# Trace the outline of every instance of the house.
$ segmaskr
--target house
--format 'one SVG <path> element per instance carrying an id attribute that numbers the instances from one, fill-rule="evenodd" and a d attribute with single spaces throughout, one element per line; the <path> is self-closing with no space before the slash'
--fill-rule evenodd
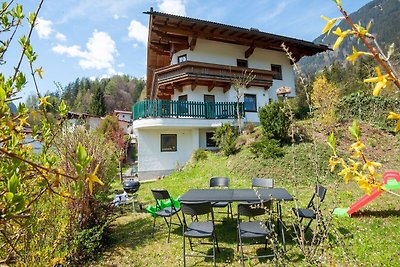
<path id="1" fill-rule="evenodd" d="M 132 126 L 131 127 L 132 121 L 132 112 L 130 111 L 114 110 L 113 113 L 113 115 L 117 117 L 119 126 L 124 132 L 125 133 L 130 135 L 131 139 L 136 136 L 134 136 Z"/>
<path id="2" fill-rule="evenodd" d="M 140 179 L 148 179 L 167 174 L 186 163 L 190 159 L 192 152 L 199 148 L 210 149 L 215 148 L 215 143 L 212 139 L 215 128 L 226 122 L 234 124 L 236 116 L 236 93 L 232 86 L 236 78 L 243 76 L 244 71 L 255 76 L 244 90 L 244 96 L 240 99 L 244 122 L 259 123 L 257 111 L 267 103 L 277 99 L 277 89 L 285 87 L 290 96 L 294 96 L 295 76 L 291 63 L 281 46 L 282 42 L 289 48 L 296 60 L 304 56 L 309 56 L 326 51 L 328 47 L 297 39 L 266 33 L 253 28 L 248 29 L 207 21 L 157 12 L 152 10 L 144 13 L 149 15 L 149 33 L 147 53 L 147 82 L 146 87 L 147 99 L 133 105 L 133 128 L 137 136 L 138 148 L 138 173 Z"/>
<path id="3" fill-rule="evenodd" d="M 67 114 L 67 121 L 68 127 L 74 128 L 78 126 L 83 126 L 88 130 L 95 130 L 99 127 L 101 122 L 103 118 L 98 116 L 93 115 L 86 113 L 81 113 L 69 111 Z"/>

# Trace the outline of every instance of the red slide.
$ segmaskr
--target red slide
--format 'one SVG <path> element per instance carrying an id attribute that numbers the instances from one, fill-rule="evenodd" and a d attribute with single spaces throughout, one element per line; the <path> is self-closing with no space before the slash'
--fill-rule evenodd
<path id="1" fill-rule="evenodd" d="M 385 191 L 380 191 L 377 189 L 373 189 L 370 195 L 365 195 L 362 197 L 357 201 L 351 205 L 349 210 L 347 212 L 349 216 L 361 208 L 384 192 Z M 387 183 L 389 179 L 394 179 L 399 182 L 400 182 L 400 175 L 398 172 L 394 171 L 389 171 L 384 173 L 383 179 L 384 181 L 382 185 L 388 184 Z"/>

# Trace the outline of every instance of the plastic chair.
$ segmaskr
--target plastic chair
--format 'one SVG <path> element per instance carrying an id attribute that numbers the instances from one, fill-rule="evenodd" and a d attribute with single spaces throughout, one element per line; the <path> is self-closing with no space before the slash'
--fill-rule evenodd
<path id="1" fill-rule="evenodd" d="M 258 187 L 267 188 L 273 188 L 274 186 L 274 180 L 270 178 L 261 178 L 253 177 L 252 180 L 252 188 Z"/>
<path id="2" fill-rule="evenodd" d="M 217 238 L 215 232 L 214 219 L 214 215 L 211 203 L 206 201 L 207 202 L 181 202 L 181 211 L 183 215 L 183 244 L 184 262 L 184 266 L 186 266 L 186 257 L 204 257 L 213 258 L 213 263 L 216 267 L 216 261 L 215 254 L 216 256 L 215 246 L 219 250 Z M 213 255 L 205 254 L 186 254 L 185 237 L 189 238 L 190 247 L 193 252 L 192 238 L 212 238 L 213 251 Z M 211 212 L 211 222 L 207 217 L 207 221 L 199 221 L 198 219 L 200 215 L 209 215 Z M 188 226 L 185 215 L 190 215 L 192 220 Z M 193 222 L 193 217 L 195 219 Z"/>
<path id="3" fill-rule="evenodd" d="M 244 258 L 245 260 L 243 249 L 243 239 L 263 239 L 265 242 L 265 249 L 267 248 L 268 236 L 273 233 L 272 225 L 269 219 L 267 222 L 258 220 L 251 221 L 250 219 L 268 213 L 268 208 L 270 201 L 267 202 L 263 202 L 251 203 L 246 202 L 238 204 L 238 215 L 237 219 L 238 235 L 238 240 L 237 249 L 238 251 L 240 246 L 240 254 L 242 266 L 244 266 Z M 267 254 L 258 256 L 246 257 L 251 259 L 254 258 L 262 258 L 275 257 L 275 253 L 271 254 Z M 249 221 L 241 221 L 241 216 L 245 216 L 249 217 Z"/>
<path id="4" fill-rule="evenodd" d="M 225 188 L 229 188 L 230 182 L 229 178 L 225 177 L 212 177 L 211 179 L 210 177 L 209 186 L 210 188 L 214 187 Z M 214 209 L 215 208 L 223 208 L 227 207 L 227 211 L 226 214 L 228 215 L 228 219 L 230 214 L 232 219 L 233 219 L 233 215 L 232 206 L 230 202 L 213 202 L 211 203 Z M 222 213 L 226 213 L 224 212 L 219 212 Z"/>
<path id="5" fill-rule="evenodd" d="M 178 218 L 180 223 L 179 225 L 182 225 L 182 222 L 180 218 L 178 213 L 180 210 L 180 208 L 176 207 L 173 200 L 167 190 L 161 190 L 151 189 L 152 193 L 156 201 L 156 211 L 154 212 L 155 216 L 154 216 L 152 232 L 152 236 L 153 238 L 154 234 L 156 219 L 158 216 L 163 217 L 168 227 L 168 244 L 170 239 L 171 225 L 176 223 L 172 223 L 172 216 L 176 214 Z M 171 206 L 167 207 L 163 207 L 162 202 L 162 201 L 166 201 L 164 200 L 168 200 L 171 202 Z M 167 218 L 169 218 L 169 223 L 167 219 Z"/>
<path id="6" fill-rule="evenodd" d="M 323 201 L 324 200 L 326 195 L 327 189 L 321 185 L 316 185 L 315 191 L 310 200 L 306 208 L 305 209 L 301 208 L 295 209 L 297 208 L 293 208 L 294 213 L 300 218 L 300 224 L 304 218 L 309 219 L 311 219 L 310 220 L 305 229 L 304 232 L 306 232 L 314 219 L 316 219 L 317 215 L 319 212 L 320 205 Z"/>

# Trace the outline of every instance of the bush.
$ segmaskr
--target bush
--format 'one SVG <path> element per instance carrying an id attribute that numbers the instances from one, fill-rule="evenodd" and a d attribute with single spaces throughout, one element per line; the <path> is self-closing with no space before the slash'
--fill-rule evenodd
<path id="1" fill-rule="evenodd" d="M 250 147 L 250 151 L 258 157 L 265 158 L 263 159 L 281 157 L 284 155 L 284 151 L 280 145 L 279 141 L 278 141 L 274 139 L 269 139 L 263 136 L 260 140 L 255 142 L 251 143 Z"/>
<path id="2" fill-rule="evenodd" d="M 260 109 L 259 114 L 260 123 L 262 127 L 263 131 L 263 135 L 267 138 L 278 140 L 280 143 L 284 143 L 288 141 L 288 134 L 291 123 L 290 117 L 286 111 L 285 104 L 283 101 L 276 101 L 266 105 Z"/>
<path id="3" fill-rule="evenodd" d="M 358 119 L 358 120 L 370 123 L 376 127 L 390 131 L 394 129 L 395 122 L 387 120 L 388 112 L 386 111 L 390 110 L 394 112 L 400 112 L 400 100 L 394 97 L 380 96 L 375 97 L 370 94 L 366 92 L 357 92 L 341 98 L 337 106 L 336 110 L 336 114 L 339 120 L 344 121 Z"/>
<path id="4" fill-rule="evenodd" d="M 224 154 L 224 155 L 228 156 L 232 154 L 235 154 L 238 150 L 236 147 L 237 132 L 235 128 L 230 125 L 229 123 L 226 123 L 216 129 L 213 139 L 214 140 L 216 141 L 217 145 Z"/>
<path id="5" fill-rule="evenodd" d="M 206 151 L 203 149 L 200 148 L 198 149 L 197 150 L 193 152 L 192 156 L 192 160 L 195 164 L 196 163 L 199 161 L 207 159 L 208 156 Z"/>
<path id="6" fill-rule="evenodd" d="M 103 242 L 104 234 L 104 230 L 109 224 L 98 225 L 90 228 L 85 229 L 78 233 L 74 241 L 75 249 L 76 247 L 76 252 L 74 257 L 74 261 L 78 263 L 85 261 L 94 257 L 102 246 Z"/>

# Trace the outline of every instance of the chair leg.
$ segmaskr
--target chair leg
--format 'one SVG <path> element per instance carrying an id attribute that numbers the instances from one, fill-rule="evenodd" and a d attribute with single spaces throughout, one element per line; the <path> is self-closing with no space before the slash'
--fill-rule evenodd
<path id="1" fill-rule="evenodd" d="M 169 219 L 168 230 L 168 238 L 167 242 L 169 243 L 170 239 L 171 226 L 172 222 L 172 216 L 168 217 L 171 219 Z"/>
<path id="2" fill-rule="evenodd" d="M 239 234 L 239 243 L 240 249 L 241 261 L 242 267 L 244 267 L 244 257 L 243 250 L 243 246 L 240 233 Z M 240 229 L 239 230 L 240 232 Z"/>
<path id="3" fill-rule="evenodd" d="M 215 241 L 216 237 L 214 233 L 213 244 L 213 266 L 215 267 L 216 265 L 216 254 L 215 247 L 215 243 L 216 239 Z"/>
<path id="4" fill-rule="evenodd" d="M 304 231 L 305 234 L 306 232 L 310 226 L 313 220 L 314 219 L 310 219 L 310 220 L 306 227 Z"/>
<path id="5" fill-rule="evenodd" d="M 184 229 L 183 232 L 183 249 L 184 263 L 184 267 L 186 266 L 186 257 L 185 246 L 185 242 Z"/>
<path id="6" fill-rule="evenodd" d="M 214 231 L 214 237 L 216 242 L 217 250 L 220 254 L 220 251 L 217 237 Z"/>
<path id="7" fill-rule="evenodd" d="M 152 233 L 152 237 L 154 237 L 154 233 L 155 227 L 156 217 L 154 217 L 153 224 Z"/>

